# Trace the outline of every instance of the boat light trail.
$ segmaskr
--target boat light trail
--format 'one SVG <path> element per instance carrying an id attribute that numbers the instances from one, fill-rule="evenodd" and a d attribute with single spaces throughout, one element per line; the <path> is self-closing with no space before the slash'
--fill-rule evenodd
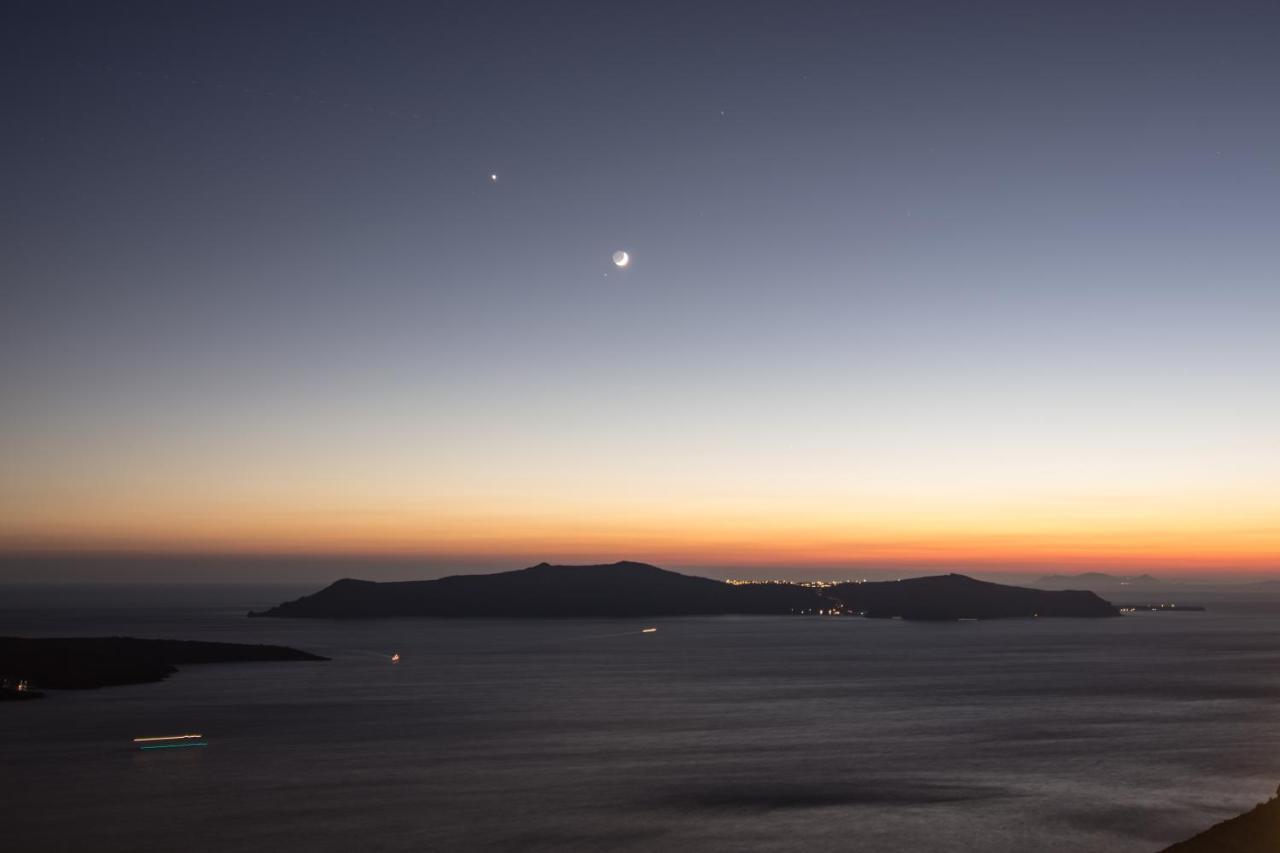
<path id="1" fill-rule="evenodd" d="M 196 740 L 203 738 L 203 734 L 184 734 L 172 736 L 140 737 L 133 738 L 133 742 L 137 743 L 160 742 L 173 741 Z"/>

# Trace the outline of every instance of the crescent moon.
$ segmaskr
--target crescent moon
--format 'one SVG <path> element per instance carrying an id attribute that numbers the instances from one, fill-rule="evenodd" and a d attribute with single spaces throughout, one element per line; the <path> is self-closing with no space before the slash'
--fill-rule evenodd
<path id="1" fill-rule="evenodd" d="M 620 250 L 614 252 L 612 256 L 613 263 L 619 268 L 624 268 L 628 266 L 630 261 L 629 253 L 625 251 Z"/>

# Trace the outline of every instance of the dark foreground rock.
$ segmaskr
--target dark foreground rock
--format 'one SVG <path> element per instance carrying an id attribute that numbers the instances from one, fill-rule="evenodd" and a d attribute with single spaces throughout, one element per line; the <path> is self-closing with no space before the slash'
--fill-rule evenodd
<path id="1" fill-rule="evenodd" d="M 1249 812 L 1217 824 L 1205 831 L 1189 839 L 1166 848 L 1160 853 L 1275 853 L 1280 850 L 1280 789 L 1277 789 L 1277 796 L 1257 806 Z"/>
<path id="2" fill-rule="evenodd" d="M 0 637 L 0 677 L 13 685 L 24 680 L 34 687 L 61 689 L 87 688 L 158 681 L 173 673 L 179 664 L 279 661 L 321 661 L 325 658 L 294 649 L 279 646 L 172 640 L 140 639 L 125 637 L 83 638 L 34 638 Z"/>

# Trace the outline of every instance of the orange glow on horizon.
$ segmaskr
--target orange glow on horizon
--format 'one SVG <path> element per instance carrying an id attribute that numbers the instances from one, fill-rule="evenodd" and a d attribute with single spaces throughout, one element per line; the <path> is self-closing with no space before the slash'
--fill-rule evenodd
<path id="1" fill-rule="evenodd" d="M 1254 524 L 1231 526 L 1222 519 L 1085 519 L 1069 522 L 1027 513 L 1022 518 L 960 516 L 949 520 L 922 513 L 917 518 L 815 519 L 740 516 L 720 519 L 707 516 L 678 519 L 658 515 L 576 521 L 571 517 L 453 518 L 415 521 L 397 514 L 285 519 L 204 518 L 156 532 L 150 524 L 107 519 L 91 524 L 49 526 L 40 533 L 0 532 L 0 552 L 67 554 L 83 553 L 311 556 L 457 559 L 461 567 L 483 561 L 516 567 L 525 561 L 604 562 L 633 557 L 669 567 L 716 566 L 818 568 L 897 566 L 949 568 L 968 567 L 1002 571 L 1063 567 L 1164 571 L 1221 570 L 1256 573 L 1280 569 L 1280 527 L 1259 517 Z"/>
<path id="2" fill-rule="evenodd" d="M 514 568 L 542 561 L 579 563 L 639 559 L 669 568 L 817 569 L 892 568 L 1003 571 L 1055 569 L 1179 572 L 1206 571 L 1257 573 L 1280 570 L 1280 498 L 1262 471 L 1227 488 L 1208 481 L 1106 488 L 1062 481 L 1043 483 L 1031 476 L 992 484 L 969 480 L 880 481 L 864 484 L 851 479 L 815 480 L 773 492 L 757 483 L 733 487 L 702 479 L 668 487 L 663 479 L 631 480 L 629 489 L 563 479 L 540 492 L 526 482 L 490 487 L 352 479 L 350 488 L 296 484 L 259 493 L 231 482 L 218 489 L 140 488 L 123 500 L 109 482 L 87 484 L 84 489 L 0 496 L 0 554 L 246 555 L 428 559 L 438 566 Z"/>

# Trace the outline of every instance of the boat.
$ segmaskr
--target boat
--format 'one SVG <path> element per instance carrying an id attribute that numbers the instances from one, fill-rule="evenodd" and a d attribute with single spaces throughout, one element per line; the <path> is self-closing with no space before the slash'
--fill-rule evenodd
<path id="1" fill-rule="evenodd" d="M 133 741 L 142 750 L 181 748 L 204 747 L 208 745 L 202 734 L 181 734 L 183 735 L 135 737 Z"/>

